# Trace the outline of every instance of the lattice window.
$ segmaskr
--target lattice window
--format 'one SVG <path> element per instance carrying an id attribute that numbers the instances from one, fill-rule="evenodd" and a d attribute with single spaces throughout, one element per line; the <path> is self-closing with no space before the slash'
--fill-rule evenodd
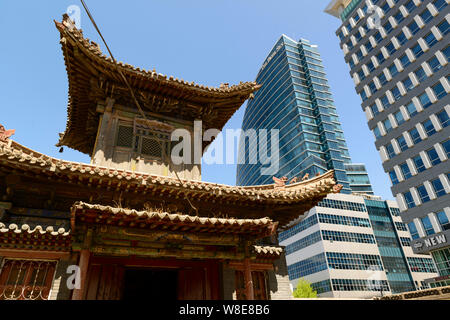
<path id="1" fill-rule="evenodd" d="M 47 300 L 49 296 L 56 267 L 57 261 L 37 260 L 28 260 L 8 259 L 4 258 L 2 266 L 0 270 L 0 300 Z"/>
<path id="2" fill-rule="evenodd" d="M 124 147 L 131 148 L 132 146 L 134 133 L 133 135 L 133 127 L 121 126 L 119 125 L 117 136 L 117 140 L 116 145 L 120 147 Z"/>
<path id="3" fill-rule="evenodd" d="M 150 138 L 142 138 L 142 142 L 141 153 L 145 155 L 148 155 L 153 157 L 160 158 L 162 157 L 162 144 L 160 141 Z"/>

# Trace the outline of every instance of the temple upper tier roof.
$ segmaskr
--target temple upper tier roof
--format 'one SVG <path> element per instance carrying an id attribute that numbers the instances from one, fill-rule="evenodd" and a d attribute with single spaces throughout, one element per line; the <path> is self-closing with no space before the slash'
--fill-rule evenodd
<path id="1" fill-rule="evenodd" d="M 65 133 L 61 134 L 58 146 L 65 145 L 89 155 L 94 147 L 99 117 L 95 110 L 98 103 L 112 97 L 117 103 L 138 110 L 126 85 L 118 72 L 118 68 L 127 79 L 136 97 L 144 111 L 175 117 L 185 120 L 201 119 L 206 128 L 213 128 L 221 130 L 227 121 L 234 113 L 260 86 L 253 82 L 247 82 L 234 85 L 222 84 L 219 88 L 201 85 L 158 73 L 154 70 L 149 71 L 121 62 L 115 63 L 112 58 L 102 53 L 99 45 L 84 37 L 82 30 L 78 30 L 68 16 L 64 14 L 62 22 L 55 22 L 56 26 L 60 33 L 62 49 L 65 61 L 69 84 L 68 116 Z"/>

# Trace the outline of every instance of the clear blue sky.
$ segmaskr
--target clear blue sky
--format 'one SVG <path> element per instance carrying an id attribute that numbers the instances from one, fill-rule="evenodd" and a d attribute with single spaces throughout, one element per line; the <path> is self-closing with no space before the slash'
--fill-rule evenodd
<path id="1" fill-rule="evenodd" d="M 389 180 L 382 167 L 379 155 L 374 146 L 374 138 L 368 127 L 345 62 L 334 31 L 341 25 L 339 20 L 323 12 L 329 1 L 309 0 L 282 0 L 278 1 L 258 0 L 145 0 L 112 1 L 86 0 L 88 5 L 117 60 L 165 74 L 206 85 L 218 86 L 223 82 L 235 83 L 254 80 L 263 61 L 275 42 L 283 33 L 294 39 L 304 38 L 319 46 L 353 162 L 365 162 L 376 194 L 392 199 Z M 61 155 L 55 145 L 59 133 L 65 129 L 68 85 L 65 67 L 59 41 L 59 34 L 54 25 L 53 19 L 59 20 L 70 5 L 82 6 L 78 0 L 41 1 L 0 1 L 0 26 L 2 33 L 0 52 L 0 122 L 8 129 L 16 129 L 15 140 L 33 149 L 55 157 L 75 161 L 89 162 L 88 156 L 66 148 Z M 211 165 L 202 167 L 203 180 L 235 185 L 235 165 Z M 82 11 L 81 24 L 85 36 L 101 44 L 102 51 L 106 51 L 86 15 Z M 245 108 L 244 104 L 224 128 L 240 128 Z"/>

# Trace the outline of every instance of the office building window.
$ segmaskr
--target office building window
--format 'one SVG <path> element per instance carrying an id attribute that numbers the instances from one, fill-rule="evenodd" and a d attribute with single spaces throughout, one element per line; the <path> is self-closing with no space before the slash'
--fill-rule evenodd
<path id="1" fill-rule="evenodd" d="M 413 0 L 412 0 L 408 1 L 408 2 L 404 4 L 404 7 L 407 9 L 408 13 L 411 13 L 416 7 Z"/>
<path id="2" fill-rule="evenodd" d="M 391 43 L 393 42 L 389 42 L 386 46 L 387 52 L 391 55 L 396 51 L 395 46 Z"/>
<path id="3" fill-rule="evenodd" d="M 408 25 L 409 30 L 411 31 L 412 35 L 415 35 L 420 29 L 416 22 L 414 21 Z"/>
<path id="4" fill-rule="evenodd" d="M 373 270 L 383 270 L 383 266 L 381 261 L 380 256 L 376 255 L 362 254 L 344 253 L 340 252 L 326 252 L 327 259 L 329 267 L 333 269 L 348 270 L 369 270 L 372 266 Z"/>
<path id="5" fill-rule="evenodd" d="M 447 127 L 450 123 L 450 120 L 448 115 L 445 109 L 437 114 L 436 115 L 443 128 Z"/>
<path id="6" fill-rule="evenodd" d="M 366 49 L 366 50 L 369 54 L 373 49 L 373 47 L 371 43 L 369 42 L 371 41 L 369 41 L 364 44 L 364 45 Z M 368 65 L 367 65 L 368 67 L 370 66 Z"/>
<path id="7" fill-rule="evenodd" d="M 362 81 L 365 79 L 365 75 L 363 70 L 361 69 L 360 69 L 357 74 L 358 74 L 358 76 L 361 82 Z"/>
<path id="8" fill-rule="evenodd" d="M 394 113 L 394 118 L 395 118 L 398 125 L 400 125 L 404 123 L 405 121 L 403 117 L 403 115 L 401 111 L 396 111 L 398 112 Z"/>
<path id="9" fill-rule="evenodd" d="M 402 151 L 404 151 L 408 149 L 408 144 L 407 146 L 406 139 L 402 136 L 401 136 L 396 139 L 398 143 L 401 150 Z"/>
<path id="10" fill-rule="evenodd" d="M 413 83 L 409 77 L 408 77 L 403 80 L 402 81 L 403 84 L 406 90 L 409 91 L 414 88 L 414 84 Z"/>
<path id="11" fill-rule="evenodd" d="M 430 119 L 429 119 L 424 122 L 422 122 L 422 124 L 424 128 L 425 132 L 428 135 L 426 136 L 430 136 L 436 133 L 436 131 L 432 122 Z"/>
<path id="12" fill-rule="evenodd" d="M 423 51 L 420 45 L 418 44 L 415 45 L 415 46 L 411 48 L 412 51 L 416 58 L 419 58 L 423 53 Z"/>
<path id="13" fill-rule="evenodd" d="M 408 191 L 404 193 L 403 194 L 407 207 L 410 208 L 414 208 L 416 206 L 413 198 L 410 191 Z"/>
<path id="14" fill-rule="evenodd" d="M 422 19 L 425 24 L 429 22 L 433 17 L 431 13 L 430 13 L 428 9 L 426 9 L 421 13 L 419 15 Z"/>
<path id="15" fill-rule="evenodd" d="M 407 163 L 403 163 L 399 165 L 400 168 L 402 173 L 405 180 L 411 178 L 412 176 L 412 175 L 408 166 Z"/>
<path id="16" fill-rule="evenodd" d="M 379 52 L 376 56 L 376 57 L 378 61 L 379 65 L 381 65 L 385 60 L 384 56 L 382 52 Z"/>
<path id="17" fill-rule="evenodd" d="M 429 47 L 431 48 L 437 41 L 437 40 L 432 32 L 428 33 L 424 38 L 424 39 L 428 46 Z"/>
<path id="18" fill-rule="evenodd" d="M 389 289 L 388 282 L 385 280 L 373 280 L 349 279 L 332 279 L 333 292 L 334 291 L 388 291 Z"/>
<path id="19" fill-rule="evenodd" d="M 327 269 L 327 264 L 325 254 L 321 253 L 312 257 L 295 263 L 291 265 L 288 265 L 288 269 L 289 279 L 292 280 L 325 270 Z"/>
<path id="20" fill-rule="evenodd" d="M 435 232 L 433 228 L 430 220 L 428 216 L 426 216 L 420 219 L 424 228 L 426 235 L 430 235 L 435 234 Z"/>
<path id="21" fill-rule="evenodd" d="M 395 170 L 391 170 L 390 172 L 389 170 L 389 174 L 392 184 L 395 185 L 399 183 L 397 176 L 395 172 Z"/>
<path id="22" fill-rule="evenodd" d="M 379 81 L 381 85 L 383 85 L 387 83 L 387 79 L 384 73 L 385 72 L 381 72 L 378 76 Z"/>
<path id="23" fill-rule="evenodd" d="M 442 230 L 450 230 L 450 223 L 448 218 L 444 211 L 440 211 L 436 213 L 436 216 L 441 226 Z"/>
<path id="24" fill-rule="evenodd" d="M 367 63 L 366 65 L 369 71 L 370 72 L 374 71 L 375 67 L 373 63 L 371 62 Z"/>
<path id="25" fill-rule="evenodd" d="M 449 60 L 450 62 L 450 46 L 448 46 L 443 50 L 442 51 L 442 52 L 446 58 L 448 62 Z"/>
<path id="26" fill-rule="evenodd" d="M 407 39 L 403 31 L 401 31 L 396 37 L 400 45 L 402 45 L 406 43 Z"/>
<path id="27" fill-rule="evenodd" d="M 362 212 L 366 212 L 367 210 L 364 204 L 360 203 L 345 201 L 329 199 L 326 198 L 319 202 L 318 202 L 316 206 L 344 210 L 357 211 Z"/>
<path id="28" fill-rule="evenodd" d="M 405 224 L 400 222 L 395 222 L 395 226 L 397 230 L 402 231 L 408 231 Z"/>
<path id="29" fill-rule="evenodd" d="M 391 91 L 393 96 L 396 101 L 397 101 L 401 98 L 401 94 L 399 89 L 396 85 Z"/>
<path id="30" fill-rule="evenodd" d="M 437 165 L 442 162 L 441 161 L 436 150 L 433 148 L 430 149 L 426 151 L 426 152 L 432 165 Z"/>
<path id="31" fill-rule="evenodd" d="M 418 97 L 418 98 L 423 108 L 425 109 L 432 105 L 432 104 L 426 92 L 425 92 Z"/>
<path id="32" fill-rule="evenodd" d="M 446 153 L 448 159 L 449 157 L 450 159 L 450 140 L 446 140 L 446 141 L 442 143 L 443 148 Z"/>
<path id="33" fill-rule="evenodd" d="M 362 233 L 346 232 L 327 230 L 322 230 L 322 236 L 323 240 L 332 241 L 345 242 L 368 243 L 374 244 L 375 242 L 376 244 L 375 239 L 373 235 L 369 234 Z"/>
<path id="34" fill-rule="evenodd" d="M 437 197 L 440 197 L 446 194 L 446 192 L 439 178 L 435 179 L 430 181 L 432 186 L 433 186 L 434 191 Z"/>
<path id="35" fill-rule="evenodd" d="M 408 223 L 408 228 L 410 233 L 413 240 L 418 239 L 419 237 L 418 231 L 414 223 L 415 222 L 412 222 Z"/>
<path id="36" fill-rule="evenodd" d="M 426 202 L 430 201 L 430 199 L 427 191 L 424 185 L 420 185 L 416 187 L 417 191 L 418 191 L 419 197 L 422 203 L 426 203 Z"/>
<path id="37" fill-rule="evenodd" d="M 450 275 L 450 249 L 446 248 L 439 250 L 437 250 L 432 252 L 433 259 L 435 262 L 440 276 L 445 276 Z"/>
<path id="38" fill-rule="evenodd" d="M 402 11 L 398 11 L 394 16 L 393 14 L 394 19 L 396 20 L 397 24 L 400 24 L 404 19 L 404 17 L 402 13 L 400 12 Z"/>
<path id="39" fill-rule="evenodd" d="M 359 227 L 365 227 L 370 228 L 371 226 L 370 221 L 367 219 L 357 217 L 345 216 L 338 215 L 334 214 L 327 214 L 319 213 L 318 215 L 319 221 L 320 223 L 324 223 L 342 225 L 352 226 Z"/>
<path id="40" fill-rule="evenodd" d="M 425 171 L 426 169 L 421 157 L 419 156 L 421 155 L 418 155 L 412 159 L 415 165 L 416 169 L 418 173 Z"/>
<path id="41" fill-rule="evenodd" d="M 385 146 L 389 159 L 391 159 L 396 155 L 393 147 L 391 143 L 390 143 Z"/>
<path id="42" fill-rule="evenodd" d="M 446 1 L 444 0 L 436 0 L 432 2 L 434 3 L 433 4 L 439 12 L 441 11 L 448 5 Z"/>
<path id="43" fill-rule="evenodd" d="M 450 30 L 450 26 L 448 22 L 446 21 L 448 20 L 444 20 L 444 21 L 437 26 L 437 27 L 440 31 L 443 36 L 445 36 Z"/>
<path id="44" fill-rule="evenodd" d="M 434 73 L 438 71 L 442 67 L 437 57 L 433 57 L 433 58 L 427 61 L 427 62 L 431 69 Z"/>
<path id="45" fill-rule="evenodd" d="M 399 58 L 400 61 L 403 67 L 404 68 L 405 68 L 411 63 L 407 55 L 405 54 Z"/>
<path id="46" fill-rule="evenodd" d="M 312 245 L 322 240 L 321 237 L 320 231 L 317 231 L 290 244 L 286 246 L 286 255 L 288 255 L 307 247 Z"/>
<path id="47" fill-rule="evenodd" d="M 365 91 L 366 90 L 362 90 L 360 93 L 360 96 L 362 100 L 363 101 L 367 100 L 367 95 Z"/>
<path id="48" fill-rule="evenodd" d="M 390 22 L 389 21 L 384 25 L 383 26 L 383 27 L 385 30 L 388 35 L 393 29 L 393 28 Z"/>
<path id="49" fill-rule="evenodd" d="M 293 227 L 285 231 L 281 232 L 280 232 L 278 241 L 279 240 L 281 242 L 287 239 L 287 238 L 291 237 L 300 232 L 305 230 L 314 225 L 318 223 L 318 220 L 316 215 L 315 214 L 303 220 L 297 224 Z"/>
<path id="50" fill-rule="evenodd" d="M 376 138 L 377 139 L 382 137 L 380 136 L 382 136 L 380 131 L 377 125 L 373 130 L 374 134 Z"/>
<path id="51" fill-rule="evenodd" d="M 378 91 L 373 81 L 371 81 L 368 85 L 369 89 L 372 94 L 376 93 Z"/>
<path id="52" fill-rule="evenodd" d="M 413 102 L 411 102 L 405 107 L 410 117 L 412 117 L 418 113 L 418 112 Z"/>
<path id="53" fill-rule="evenodd" d="M 373 36 L 377 44 L 380 43 L 383 39 L 380 32 L 378 30 Z"/>
<path id="54" fill-rule="evenodd" d="M 427 77 L 426 73 L 425 72 L 421 66 L 420 68 L 419 68 L 414 72 L 418 81 L 420 82 L 424 81 Z"/>
<path id="55" fill-rule="evenodd" d="M 404 246 L 411 246 L 411 238 L 404 237 L 400 237 L 401 245 Z"/>
<path id="56" fill-rule="evenodd" d="M 384 120 L 383 123 L 385 129 L 387 133 L 391 131 L 393 129 L 392 126 L 392 125 L 389 119 L 388 118 Z"/>
<path id="57" fill-rule="evenodd" d="M 406 257 L 409 265 L 412 272 L 421 272 L 436 273 L 437 271 L 434 264 L 432 259 L 430 258 Z"/>
<path id="58" fill-rule="evenodd" d="M 414 144 L 416 144 L 422 141 L 422 140 L 418 131 L 417 128 L 414 128 L 410 130 L 409 133 Z"/>
<path id="59" fill-rule="evenodd" d="M 444 88 L 440 82 L 439 82 L 433 86 L 432 89 L 435 94 L 436 98 L 439 99 L 440 99 L 447 95 L 447 94 Z"/>
<path id="60" fill-rule="evenodd" d="M 370 108 L 372 112 L 373 116 L 376 116 L 379 112 L 378 106 L 375 103 L 371 105 Z"/>
<path id="61" fill-rule="evenodd" d="M 390 72 L 392 77 L 394 77 L 398 74 L 398 70 L 395 64 L 393 64 L 388 67 L 388 68 Z"/>

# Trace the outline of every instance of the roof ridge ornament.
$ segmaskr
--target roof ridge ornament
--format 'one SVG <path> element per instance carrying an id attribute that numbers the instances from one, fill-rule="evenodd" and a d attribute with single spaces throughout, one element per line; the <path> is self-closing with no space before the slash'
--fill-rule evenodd
<path id="1" fill-rule="evenodd" d="M 12 129 L 6 130 L 4 126 L 0 124 L 0 141 L 6 142 L 11 136 L 15 134 L 15 129 Z"/>

